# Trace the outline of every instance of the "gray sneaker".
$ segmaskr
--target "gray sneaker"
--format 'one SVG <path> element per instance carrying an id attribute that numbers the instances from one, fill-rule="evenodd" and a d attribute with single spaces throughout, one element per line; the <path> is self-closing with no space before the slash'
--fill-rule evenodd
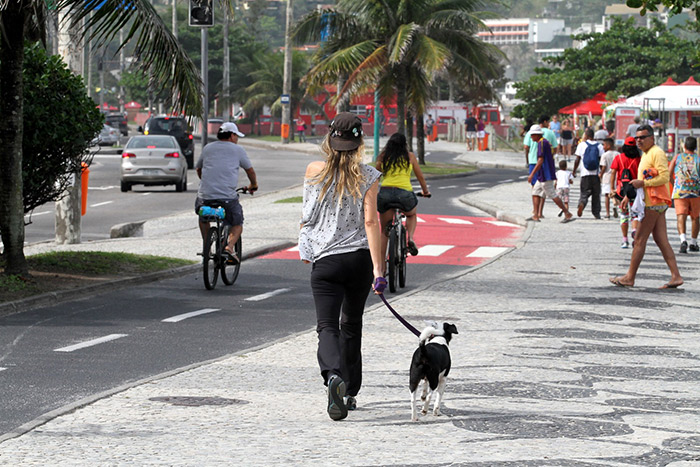
<path id="1" fill-rule="evenodd" d="M 357 406 L 357 402 L 355 397 L 353 396 L 346 396 L 345 399 L 345 404 L 347 408 L 348 411 L 356 410 Z"/>
<path id="2" fill-rule="evenodd" d="M 341 377 L 337 375 L 332 375 L 328 382 L 328 406 L 327 411 L 331 419 L 336 420 L 341 420 L 347 417 L 347 406 L 345 405 L 344 398 L 346 390 L 346 386 Z"/>

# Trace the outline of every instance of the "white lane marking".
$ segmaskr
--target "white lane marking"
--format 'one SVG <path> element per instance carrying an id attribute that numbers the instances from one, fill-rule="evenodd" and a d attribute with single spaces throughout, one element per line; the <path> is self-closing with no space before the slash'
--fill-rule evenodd
<path id="1" fill-rule="evenodd" d="M 437 188 L 441 190 L 446 189 L 451 189 L 459 187 L 456 185 L 448 185 L 450 186 L 445 186 L 439 187 Z"/>
<path id="2" fill-rule="evenodd" d="M 220 311 L 220 309 L 206 308 L 208 309 L 204 309 L 186 313 L 170 317 L 162 320 L 164 322 L 175 323 L 192 317 L 213 312 Z"/>
<path id="3" fill-rule="evenodd" d="M 124 337 L 129 336 L 126 334 L 111 334 L 106 336 L 94 339 L 80 343 L 56 349 L 53 350 L 56 352 L 73 352 L 73 351 L 85 348 L 104 343 Z"/>
<path id="4" fill-rule="evenodd" d="M 259 301 L 273 297 L 292 290 L 291 288 L 281 288 L 283 289 L 279 289 L 266 293 L 250 297 L 245 299 L 247 301 Z"/>
<path id="5" fill-rule="evenodd" d="M 470 225 L 473 223 L 469 221 L 464 219 L 448 218 L 442 218 L 440 217 L 437 219 L 450 224 L 455 224 Z"/>
<path id="6" fill-rule="evenodd" d="M 4 367 L 0 367 L 0 371 L 3 371 L 8 369 Z"/>
<path id="7" fill-rule="evenodd" d="M 468 257 L 487 258 L 494 257 L 508 250 L 510 248 L 502 247 L 479 247 L 473 252 L 466 256 Z"/>
<path id="8" fill-rule="evenodd" d="M 33 213 L 30 215 L 33 217 L 48 214 L 55 212 L 53 211 L 43 211 L 45 212 Z"/>
<path id="9" fill-rule="evenodd" d="M 101 186 L 97 187 L 88 187 L 88 190 L 94 190 L 103 191 L 113 189 L 118 187 L 115 186 Z"/>
<path id="10" fill-rule="evenodd" d="M 429 256 L 436 257 L 455 247 L 452 245 L 426 245 L 419 248 L 419 256 Z"/>
<path id="11" fill-rule="evenodd" d="M 107 202 L 97 203 L 89 206 L 93 208 L 95 207 L 98 207 L 106 205 L 113 203 L 113 201 L 105 201 Z"/>
<path id="12" fill-rule="evenodd" d="M 487 183 L 485 182 L 474 182 L 476 183 L 472 183 L 469 185 L 475 186 L 479 185 L 483 185 Z M 527 176 L 526 177 L 527 179 Z"/>
<path id="13" fill-rule="evenodd" d="M 483 187 L 470 186 L 465 188 L 468 190 L 481 190 L 482 188 Z"/>
<path id="14" fill-rule="evenodd" d="M 151 192 L 148 192 L 140 194 L 143 196 L 147 196 L 151 194 Z"/>
<path id="15" fill-rule="evenodd" d="M 299 245 L 295 245 L 297 246 L 292 247 L 287 250 L 288 251 L 292 252 L 299 251 Z"/>
<path id="16" fill-rule="evenodd" d="M 518 179 L 526 179 L 530 176 L 526 176 L 524 174 L 523 176 L 519 176 Z"/>
<path id="17" fill-rule="evenodd" d="M 504 180 L 500 183 L 509 183 L 514 181 L 514 179 L 506 179 L 508 180 Z"/>
<path id="18" fill-rule="evenodd" d="M 486 220 L 485 223 L 488 223 L 496 226 L 509 227 L 515 227 L 518 225 L 510 223 L 509 222 L 497 221 Z"/>
<path id="19" fill-rule="evenodd" d="M 418 223 L 425 223 L 426 221 L 418 216 L 416 216 L 416 219 Z"/>

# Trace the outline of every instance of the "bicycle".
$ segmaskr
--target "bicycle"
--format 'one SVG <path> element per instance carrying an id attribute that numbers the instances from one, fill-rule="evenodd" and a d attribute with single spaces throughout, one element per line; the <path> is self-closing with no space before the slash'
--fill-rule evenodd
<path id="1" fill-rule="evenodd" d="M 242 257 L 242 241 L 240 237 L 234 246 L 234 251 L 238 259 L 238 263 L 230 263 L 225 250 L 228 243 L 229 225 L 223 225 L 224 211 L 219 203 L 211 203 L 200 208 L 200 221 L 210 223 L 210 229 L 204 241 L 202 254 L 203 278 L 206 289 L 211 290 L 215 288 L 219 275 L 225 285 L 233 285 L 239 274 Z M 237 193 L 249 193 L 247 187 L 237 188 Z M 211 227 L 212 222 L 216 223 L 216 227 Z M 213 208 L 208 210 L 203 209 L 206 207 Z"/>
<path id="2" fill-rule="evenodd" d="M 408 255 L 408 234 L 404 222 L 406 216 L 403 213 L 398 207 L 392 207 L 394 210 L 394 216 L 388 227 L 388 241 L 386 261 L 386 267 L 388 278 L 388 283 L 390 292 L 395 293 L 397 289 L 397 278 L 399 287 L 404 288 L 406 284 L 407 272 L 407 266 L 406 259 Z M 419 196 L 425 196 L 421 193 L 415 193 Z"/>

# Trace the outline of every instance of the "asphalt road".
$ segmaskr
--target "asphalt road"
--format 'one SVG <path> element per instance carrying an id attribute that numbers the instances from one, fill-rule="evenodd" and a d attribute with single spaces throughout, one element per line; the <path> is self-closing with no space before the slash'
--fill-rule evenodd
<path id="1" fill-rule="evenodd" d="M 0 407 L 0 434 L 5 433 L 49 411 L 97 393 L 161 373 L 264 344 L 314 326 L 314 309 L 308 283 L 309 266 L 297 261 L 258 258 L 244 261 L 237 283 L 230 287 L 220 285 L 213 291 L 205 291 L 199 271 L 178 278 L 160 281 L 14 315 L 0 319 L 0 391 L 4 396 Z M 430 185 L 435 197 L 421 201 L 420 213 L 459 216 L 475 216 L 484 214 L 470 211 L 453 199 L 465 192 L 486 187 L 524 175 L 513 171 L 488 170 L 474 176 L 434 181 Z M 468 266 L 441 264 L 409 264 L 408 285 L 399 294 L 440 279 Z M 134 194 L 122 194 L 133 200 Z M 378 300 L 370 297 L 369 304 Z"/>
<path id="2" fill-rule="evenodd" d="M 188 192 L 177 193 L 174 186 L 151 186 L 135 185 L 131 192 L 122 193 L 120 189 L 120 176 L 121 154 L 111 149 L 102 149 L 96 154 L 90 167 L 87 214 L 81 218 L 82 242 L 109 238 L 111 226 L 122 223 L 140 221 L 193 209 L 199 183 L 195 170 L 190 170 L 188 174 Z M 270 151 L 249 147 L 246 148 L 258 175 L 261 194 L 285 188 L 300 182 L 306 165 L 316 157 L 295 151 Z M 25 227 L 25 243 L 31 243 L 55 239 L 55 203 L 48 203 L 39 207 L 26 220 L 32 222 Z M 242 171 L 240 185 L 247 184 L 248 180 Z M 200 146 L 196 145 L 195 160 L 199 157 Z"/>

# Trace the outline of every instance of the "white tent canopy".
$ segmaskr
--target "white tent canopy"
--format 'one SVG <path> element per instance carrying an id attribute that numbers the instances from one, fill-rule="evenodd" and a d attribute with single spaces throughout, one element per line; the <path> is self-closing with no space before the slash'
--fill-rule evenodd
<path id="1" fill-rule="evenodd" d="M 632 106 L 643 107 L 645 98 L 650 99 L 658 99 L 663 98 L 665 111 L 700 111 L 700 84 L 692 78 L 680 84 L 676 83 L 670 78 L 664 83 L 625 100 L 617 103 L 617 105 L 624 106 Z M 658 101 L 651 103 L 652 108 L 658 109 Z"/>

